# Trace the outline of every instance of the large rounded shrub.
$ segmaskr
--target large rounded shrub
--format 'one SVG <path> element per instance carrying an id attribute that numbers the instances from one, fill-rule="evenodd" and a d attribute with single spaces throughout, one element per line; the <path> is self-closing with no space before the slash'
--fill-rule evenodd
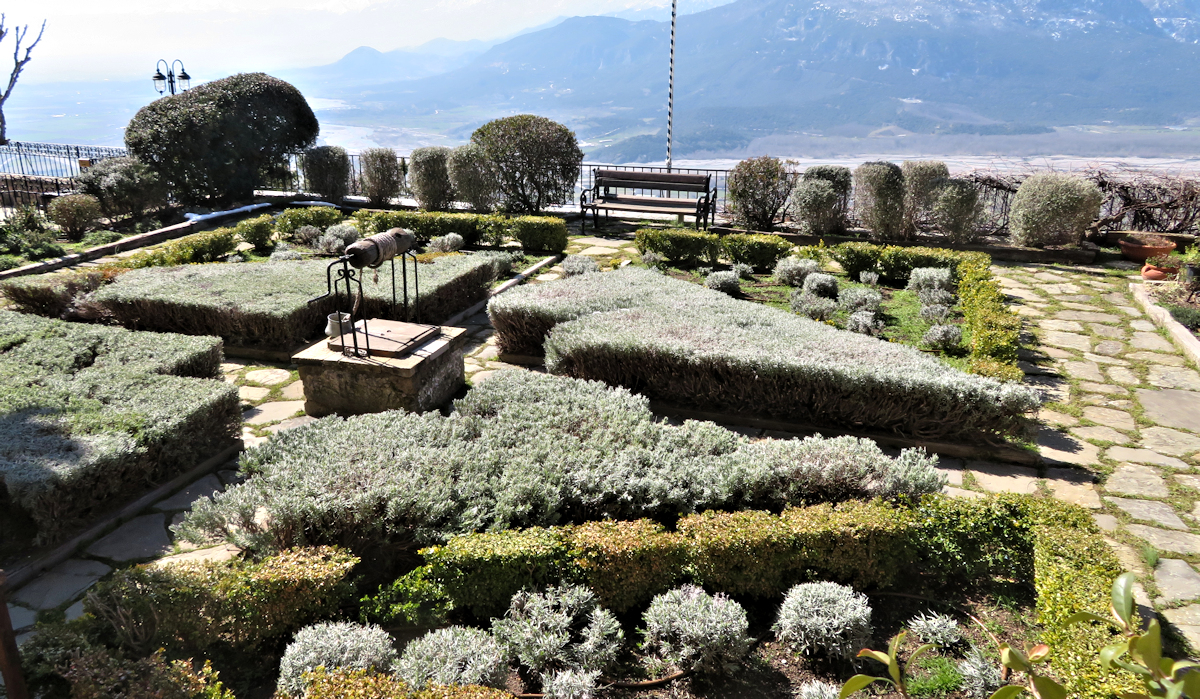
<path id="1" fill-rule="evenodd" d="M 405 648 L 402 657 L 395 664 L 395 673 L 412 688 L 422 689 L 429 685 L 478 685 L 497 688 L 504 687 L 507 668 L 503 652 L 491 635 L 484 631 L 467 627 L 453 626 L 436 630 L 410 642 Z"/>
<path id="2" fill-rule="evenodd" d="M 512 213 L 538 213 L 549 205 L 569 203 L 572 199 L 583 156 L 574 133 L 564 126 L 547 118 L 533 115 L 518 115 L 494 120 L 480 127 L 472 134 L 471 141 L 479 146 L 494 169 L 505 209 Z"/>
<path id="3" fill-rule="evenodd" d="M 75 241 L 81 240 L 86 232 L 95 226 L 101 216 L 102 212 L 99 200 L 94 196 L 86 194 L 61 196 L 52 201 L 48 207 L 49 219 L 59 226 L 70 240 Z"/>
<path id="4" fill-rule="evenodd" d="M 833 234 L 841 231 L 843 218 L 838 207 L 840 198 L 833 184 L 823 179 L 803 179 L 796 186 L 789 197 L 788 208 L 793 219 L 802 223 L 810 234 L 817 235 Z"/>
<path id="5" fill-rule="evenodd" d="M 836 211 L 839 217 L 839 225 L 844 228 L 846 216 L 849 212 L 850 198 L 853 182 L 852 171 L 848 168 L 843 166 L 829 165 L 816 165 L 806 169 L 801 177 L 805 181 L 826 181 L 832 186 L 838 197 Z"/>
<path id="6" fill-rule="evenodd" d="M 893 163 L 877 161 L 861 164 L 854 172 L 855 192 L 854 196 L 855 208 L 863 226 L 871 230 L 872 238 L 879 240 L 897 239 L 902 236 L 905 191 L 904 178 L 901 168 Z"/>
<path id="7" fill-rule="evenodd" d="M 784 162 L 768 155 L 739 161 L 729 173 L 727 181 L 727 192 L 736 225 L 754 230 L 768 231 L 774 227 L 791 192 L 795 176 L 787 168 Z"/>
<path id="8" fill-rule="evenodd" d="M 1030 247 L 1042 247 L 1046 245 L 1063 245 L 1080 243 L 1089 224 L 1098 215 L 1103 196 L 1096 185 L 1084 179 L 1062 173 L 1047 172 L 1033 175 L 1021 183 L 1011 205 L 1010 220 L 1010 233 L 1015 244 Z"/>
<path id="9" fill-rule="evenodd" d="M 741 605 L 722 594 L 713 596 L 696 586 L 686 585 L 669 592 L 656 596 L 643 616 L 645 631 L 645 649 L 666 663 L 681 670 L 707 674 L 721 674 L 741 660 L 748 653 L 753 641 L 748 635 L 748 622 L 746 612 Z"/>
<path id="10" fill-rule="evenodd" d="M 382 207 L 390 203 L 391 199 L 399 195 L 404 185 L 408 165 L 401 161 L 394 150 L 390 148 L 371 148 L 360 152 L 360 183 L 362 194 L 367 197 L 371 206 Z"/>
<path id="11" fill-rule="evenodd" d="M 789 590 L 781 607 L 774 629 L 780 642 L 800 654 L 830 658 L 853 658 L 857 652 L 867 644 L 871 636 L 871 609 L 865 596 L 848 587 L 830 582 L 798 584 Z"/>
<path id="12" fill-rule="evenodd" d="M 469 204 L 476 213 L 488 213 L 495 210 L 499 202 L 499 185 L 495 171 L 479 144 L 469 143 L 452 150 L 448 161 L 449 177 L 458 199 Z"/>
<path id="13" fill-rule="evenodd" d="M 249 199 L 260 177 L 281 173 L 285 155 L 310 147 L 319 133 L 318 121 L 300 91 L 288 83 L 261 73 L 241 74 L 207 83 L 177 95 L 164 97 L 139 110 L 126 129 L 125 142 L 129 152 L 159 175 L 181 203 L 190 204 Z"/>
<path id="14" fill-rule="evenodd" d="M 441 146 L 433 146 L 415 149 L 410 156 L 409 187 L 420 208 L 429 211 L 446 211 L 454 200 L 454 191 L 449 174 L 448 162 L 451 149 Z"/>
<path id="15" fill-rule="evenodd" d="M 282 692 L 294 697 L 303 695 L 305 688 L 304 673 L 323 667 L 330 672 L 339 669 L 389 671 L 397 656 L 391 636 L 379 627 L 340 622 L 336 623 L 321 623 L 306 627 L 297 632 L 292 642 L 288 645 L 281 661 L 278 688 Z"/>
<path id="16" fill-rule="evenodd" d="M 971 243 L 978 237 L 977 227 L 982 211 L 978 185 L 969 180 L 960 178 L 950 178 L 941 181 L 933 197 L 932 210 L 932 220 L 940 232 L 956 243 Z"/>
<path id="17" fill-rule="evenodd" d="M 304 152 L 301 162 L 307 191 L 321 195 L 335 205 L 341 203 L 349 191 L 350 172 L 351 168 L 349 156 L 343 148 L 336 146 L 321 146 L 309 149 Z"/>
<path id="18" fill-rule="evenodd" d="M 144 163 L 133 157 L 107 158 L 90 167 L 78 177 L 78 181 L 83 193 L 96 197 L 105 215 L 112 219 L 130 216 L 135 217 L 140 216 L 147 210 L 165 203 L 167 194 L 166 187 L 161 178 Z"/>

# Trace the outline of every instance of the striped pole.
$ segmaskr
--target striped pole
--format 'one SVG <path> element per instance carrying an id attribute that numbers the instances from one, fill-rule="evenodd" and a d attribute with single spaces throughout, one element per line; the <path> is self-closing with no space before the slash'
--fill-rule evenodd
<path id="1" fill-rule="evenodd" d="M 668 106 L 667 137 L 667 148 L 666 167 L 668 173 L 672 171 L 672 151 L 673 139 L 672 135 L 673 123 L 673 99 L 675 46 L 676 34 L 677 0 L 672 0 L 670 43 Z"/>

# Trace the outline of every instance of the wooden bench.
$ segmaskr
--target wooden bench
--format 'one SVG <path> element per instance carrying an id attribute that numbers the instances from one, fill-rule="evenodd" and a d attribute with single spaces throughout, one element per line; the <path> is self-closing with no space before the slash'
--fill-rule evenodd
<path id="1" fill-rule="evenodd" d="M 582 220 L 581 232 L 586 225 L 586 212 L 591 209 L 594 227 L 598 226 L 598 211 L 620 211 L 672 214 L 680 216 L 695 216 L 697 228 L 707 228 L 711 219 L 715 214 L 716 190 L 711 183 L 711 174 L 660 173 L 595 169 L 593 187 L 583 192 L 580 198 Z M 621 194 L 622 190 L 635 190 L 665 193 L 697 193 L 698 197 L 636 195 L 631 193 Z"/>

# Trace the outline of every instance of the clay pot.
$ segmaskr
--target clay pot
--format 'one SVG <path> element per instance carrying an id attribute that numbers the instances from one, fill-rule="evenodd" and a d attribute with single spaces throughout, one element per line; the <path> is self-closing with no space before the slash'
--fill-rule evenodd
<path id="1" fill-rule="evenodd" d="M 1168 279 L 1173 276 L 1178 272 L 1178 268 L 1164 268 L 1146 263 L 1141 270 L 1141 275 L 1143 279 L 1151 281 L 1162 281 Z"/>
<path id="2" fill-rule="evenodd" d="M 1172 241 L 1168 241 L 1164 244 L 1152 243 L 1144 243 L 1132 237 L 1126 237 L 1118 241 L 1124 257 L 1130 261 L 1142 262 L 1155 256 L 1168 254 L 1176 248 L 1176 244 Z"/>

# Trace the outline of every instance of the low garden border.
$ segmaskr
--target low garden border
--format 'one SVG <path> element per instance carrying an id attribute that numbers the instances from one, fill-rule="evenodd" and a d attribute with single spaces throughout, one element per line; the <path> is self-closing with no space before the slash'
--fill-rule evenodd
<path id="1" fill-rule="evenodd" d="M 1139 304 L 1156 325 L 1165 329 L 1170 335 L 1175 343 L 1192 362 L 1200 367 L 1200 340 L 1170 314 L 1167 310 L 1156 304 L 1150 296 L 1146 284 L 1131 282 L 1129 287 L 1132 294 Z"/>

